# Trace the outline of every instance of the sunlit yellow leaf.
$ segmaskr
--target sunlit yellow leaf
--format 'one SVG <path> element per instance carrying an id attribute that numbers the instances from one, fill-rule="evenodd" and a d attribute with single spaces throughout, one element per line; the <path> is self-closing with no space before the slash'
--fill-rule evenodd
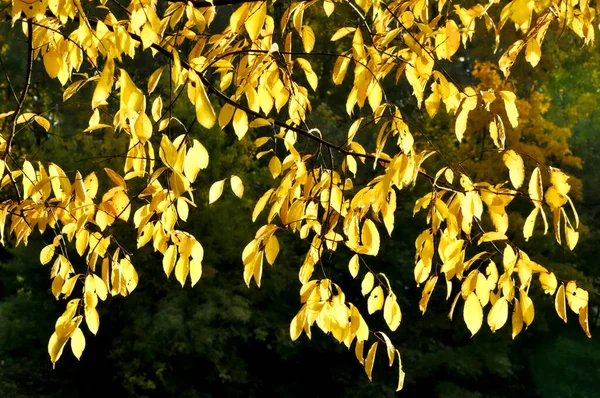
<path id="1" fill-rule="evenodd" d="M 384 305 L 384 319 L 391 331 L 395 331 L 400 324 L 402 317 L 401 310 L 394 294 L 390 293 L 386 298 Z"/>
<path id="2" fill-rule="evenodd" d="M 422 313 L 424 314 L 426 310 L 429 300 L 434 289 L 438 279 L 438 275 L 432 275 L 426 283 L 424 287 L 422 292 L 422 296 L 419 302 L 419 307 Z"/>
<path id="3" fill-rule="evenodd" d="M 532 211 L 528 216 L 525 221 L 523 229 L 523 233 L 525 241 L 528 241 L 531 236 L 533 235 L 533 231 L 538 213 L 540 209 L 539 207 L 535 207 Z"/>
<path id="4" fill-rule="evenodd" d="M 336 41 L 352 33 L 357 29 L 353 27 L 343 27 L 339 29 L 338 29 L 331 38 L 330 40 L 332 41 Z"/>
<path id="5" fill-rule="evenodd" d="M 565 227 L 565 236 L 567 244 L 570 250 L 573 250 L 577 244 L 579 237 L 579 232 L 576 231 L 567 225 Z"/>
<path id="6" fill-rule="evenodd" d="M 566 288 L 566 296 L 567 302 L 572 311 L 579 315 L 580 309 L 588 305 L 589 296 L 587 291 L 578 287 L 575 281 L 568 281 Z"/>
<path id="7" fill-rule="evenodd" d="M 592 337 L 590 333 L 589 327 L 588 312 L 588 305 L 585 305 L 587 306 L 581 308 L 579 311 L 579 322 L 582 328 L 586 334 L 588 338 Z"/>
<path id="8" fill-rule="evenodd" d="M 368 219 L 364 223 L 361 235 L 362 242 L 367 250 L 365 254 L 376 256 L 379 250 L 380 242 L 380 236 L 375 224 L 372 220 Z"/>
<path id="9" fill-rule="evenodd" d="M 246 30 L 252 41 L 255 41 L 258 37 L 259 33 L 263 26 L 267 13 L 267 5 L 266 1 L 262 1 L 264 2 L 257 3 L 250 12 L 249 15 L 244 24 Z"/>
<path id="10" fill-rule="evenodd" d="M 531 65 L 533 67 L 537 66 L 540 60 L 541 56 L 541 49 L 539 44 L 536 38 L 531 38 L 526 47 L 526 59 Z"/>
<path id="11" fill-rule="evenodd" d="M 539 279 L 543 289 L 546 294 L 548 294 L 553 295 L 555 292 L 557 288 L 557 280 L 553 272 L 541 272 L 539 276 Z"/>
<path id="12" fill-rule="evenodd" d="M 375 341 L 369 350 L 367 356 L 365 360 L 365 370 L 369 380 L 372 380 L 372 372 L 375 358 L 378 345 L 379 341 Z"/>
<path id="13" fill-rule="evenodd" d="M 233 118 L 233 126 L 236 136 L 241 140 L 245 135 L 248 130 L 248 118 L 246 112 L 239 109 L 234 112 Z"/>
<path id="14" fill-rule="evenodd" d="M 280 248 L 279 246 L 279 242 L 276 236 L 272 235 L 267 242 L 265 248 L 265 256 L 267 260 L 267 262 L 271 265 L 273 265 L 277 256 L 279 253 Z"/>
<path id="15" fill-rule="evenodd" d="M 55 252 L 55 246 L 51 244 L 46 246 L 41 250 L 40 255 L 40 261 L 42 265 L 44 265 L 50 262 L 54 256 Z"/>
<path id="16" fill-rule="evenodd" d="M 384 300 L 384 295 L 383 290 L 381 286 L 376 286 L 372 291 L 368 299 L 368 313 L 371 314 L 383 308 Z"/>
<path id="17" fill-rule="evenodd" d="M 504 102 L 507 115 L 510 122 L 513 128 L 518 126 L 518 120 L 519 114 L 515 104 L 516 96 L 515 94 L 509 91 L 500 91 L 500 95 Z"/>
<path id="18" fill-rule="evenodd" d="M 374 284 L 374 277 L 373 273 L 369 272 L 365 275 L 365 276 L 361 284 L 361 292 L 363 296 L 365 296 L 369 293 L 370 293 L 373 288 Z"/>
<path id="19" fill-rule="evenodd" d="M 490 328 L 493 332 L 501 328 L 506 322 L 508 318 L 508 303 L 505 297 L 501 297 L 501 298 L 497 300 L 490 310 L 488 314 L 487 321 Z"/>
<path id="20" fill-rule="evenodd" d="M 309 25 L 304 25 L 303 27 L 302 25 L 301 36 L 304 50 L 306 53 L 310 53 L 314 48 L 315 42 L 315 35 L 312 29 Z"/>
<path id="21" fill-rule="evenodd" d="M 216 182 L 211 185 L 209 192 L 209 204 L 216 202 L 220 197 L 222 195 L 225 181 L 225 179 Z"/>
<path id="22" fill-rule="evenodd" d="M 77 327 L 71 335 L 71 348 L 74 355 L 79 360 L 85 348 L 85 338 L 81 329 Z"/>
<path id="23" fill-rule="evenodd" d="M 535 314 L 534 309 L 533 303 L 531 299 L 524 290 L 520 290 L 520 300 L 521 310 L 523 321 L 527 327 L 532 323 Z"/>
<path id="24" fill-rule="evenodd" d="M 238 198 L 242 198 L 244 191 L 244 187 L 241 178 L 235 175 L 232 175 L 230 180 L 231 188 L 233 192 Z"/>
<path id="25" fill-rule="evenodd" d="M 520 188 L 524 181 L 525 174 L 524 173 L 524 164 L 522 158 L 514 150 L 509 150 L 504 153 L 503 157 L 503 161 L 505 165 L 509 170 L 510 180 L 512 184 L 516 189 Z"/>
<path id="26" fill-rule="evenodd" d="M 512 317 L 512 338 L 514 339 L 521 331 L 523 327 L 523 316 L 521 306 L 519 301 L 515 296 L 514 301 L 514 307 Z"/>
<path id="27" fill-rule="evenodd" d="M 216 119 L 216 115 L 202 82 L 198 81 L 196 89 L 196 101 L 195 105 L 196 117 L 199 123 L 204 127 L 208 129 L 214 126 Z"/>
<path id="28" fill-rule="evenodd" d="M 556 293 L 555 300 L 555 309 L 560 318 L 566 323 L 567 322 L 566 301 L 565 288 L 564 284 L 561 284 L 558 289 Z"/>
<path id="29" fill-rule="evenodd" d="M 182 286 L 183 287 L 188 276 L 190 268 L 189 257 L 180 256 L 177 261 L 175 267 L 175 276 Z"/>
<path id="30" fill-rule="evenodd" d="M 463 313 L 463 318 L 468 328 L 471 332 L 473 336 L 478 332 L 482 325 L 483 319 L 483 312 L 480 301 L 475 293 L 471 293 L 466 299 Z"/>
<path id="31" fill-rule="evenodd" d="M 359 269 L 359 258 L 357 254 L 356 254 L 350 259 L 349 264 L 349 269 L 350 273 L 354 279 L 358 275 Z"/>

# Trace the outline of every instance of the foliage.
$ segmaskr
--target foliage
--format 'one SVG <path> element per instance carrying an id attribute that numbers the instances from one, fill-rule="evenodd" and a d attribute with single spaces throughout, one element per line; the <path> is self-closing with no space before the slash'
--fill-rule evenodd
<path id="1" fill-rule="evenodd" d="M 379 346 L 384 347 L 389 365 L 398 364 L 400 390 L 405 377 L 399 353 L 387 333 L 369 326 L 375 324 L 396 332 L 401 322 L 400 296 L 393 292 L 394 281 L 374 267 L 383 242 L 378 223 L 391 235 L 394 229 L 400 191 L 411 189 L 422 179 L 430 191 L 417 200 L 413 213 L 424 211 L 427 227 L 416 238 L 414 277 L 423 287 L 419 307 L 424 314 L 439 279 L 445 280 L 447 299 L 453 296 L 450 318 L 461 300 L 462 318 L 473 336 L 486 321 L 493 332 L 503 327 L 511 316 L 513 338 L 532 323 L 535 315 L 530 287 L 535 275 L 545 293 L 555 296 L 556 313 L 566 322 L 567 307 L 576 313 L 588 337 L 588 293 L 572 281 L 560 279 L 517 246 L 506 209 L 516 197 L 530 203 L 522 230 L 525 241 L 532 237 L 538 218 L 548 232 L 548 208 L 552 216 L 556 240 L 573 250 L 579 238 L 579 218 L 569 194 L 574 181 L 549 162 L 579 168 L 578 158 L 570 156 L 566 142 L 569 131 L 546 121 L 547 97 L 531 93 L 528 102 L 517 100 L 513 87 L 488 64 L 480 64 L 474 73 L 481 83 L 476 87 L 459 84 L 446 69 L 481 31 L 475 28 L 483 23 L 500 47 L 507 25 L 515 25 L 518 37 L 499 58 L 498 69 L 507 77 L 520 51 L 534 68 L 540 60 L 542 45 L 548 29 L 571 30 L 587 44 L 593 42 L 595 10 L 586 2 L 568 7 L 562 2 L 536 3 L 522 0 L 465 7 L 440 1 L 432 9 L 426 1 L 352 2 L 316 1 L 284 4 L 247 0 L 228 13 L 229 0 L 174 2 L 136 1 L 125 7 L 116 1 L 84 4 L 76 0 L 11 1 L 10 16 L 15 31 L 21 28 L 27 39 L 25 78 L 20 91 L 5 74 L 15 105 L 3 111 L 2 186 L 8 198 L 1 203 L 2 243 L 27 244 L 36 228 L 49 242 L 40 249 L 40 263 L 51 264 L 52 294 L 57 298 L 70 298 L 47 347 L 53 364 L 59 359 L 67 343 L 78 359 L 87 345 L 82 322 L 93 335 L 100 329 L 99 302 L 114 296 L 128 296 L 137 288 L 146 246 L 160 256 L 166 276 L 194 286 L 211 269 L 203 266 L 205 253 L 199 240 L 222 239 L 197 233 L 185 224 L 200 200 L 217 207 L 226 189 L 245 202 L 244 174 L 258 172 L 247 158 L 252 151 L 246 136 L 255 135 L 258 164 L 265 165 L 277 185 L 263 192 L 250 214 L 263 223 L 242 252 L 243 280 L 261 285 L 265 260 L 271 266 L 285 249 L 285 231 L 303 241 L 306 253 L 299 271 L 301 307 L 289 325 L 292 341 L 304 333 L 310 338 L 314 324 L 354 351 L 370 380 Z M 92 105 L 88 125 L 79 135 L 105 133 L 105 145 L 97 151 L 112 156 L 113 168 L 86 170 L 87 164 L 66 166 L 27 151 L 27 130 L 52 132 L 59 125 L 30 99 L 30 81 L 42 64 L 48 76 L 61 82 L 65 102 L 82 97 Z M 482 165 L 447 162 L 433 173 L 427 172 L 435 143 L 409 126 L 401 105 L 385 88 L 394 81 L 411 89 L 414 102 L 433 119 L 439 112 L 453 115 L 453 134 L 459 143 L 470 138 L 469 126 L 478 125 L 494 159 L 508 169 L 509 186 L 505 169 L 494 168 L 490 174 L 472 172 Z M 332 81 L 344 89 L 345 110 L 351 121 L 346 135 L 315 123 L 313 103 L 332 67 L 323 58 L 334 59 Z M 247 145 L 210 153 L 210 161 L 229 156 L 235 160 L 226 174 L 210 175 L 207 130 L 229 132 Z M 315 28 L 323 13 L 328 17 L 349 16 L 353 19 L 329 32 Z M 328 258 L 335 251 L 338 259 L 346 257 L 349 276 L 361 279 L 360 290 Z M 182 101 L 186 95 L 194 110 L 191 119 Z M 335 42 L 333 52 L 325 52 L 327 41 Z M 223 298 L 234 309 L 235 295 Z M 142 61 L 151 68 L 132 66 Z M 219 254 L 205 254 L 217 262 Z M 381 317 L 366 317 L 380 311 Z"/>

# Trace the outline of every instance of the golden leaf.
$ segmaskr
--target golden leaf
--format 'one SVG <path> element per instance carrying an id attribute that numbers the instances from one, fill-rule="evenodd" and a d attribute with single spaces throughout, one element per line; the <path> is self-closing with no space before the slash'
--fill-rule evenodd
<path id="1" fill-rule="evenodd" d="M 483 313 L 480 301 L 475 293 L 470 293 L 465 302 L 463 313 L 463 318 L 468 328 L 471 332 L 473 336 L 478 332 L 482 325 L 483 319 Z"/>
<path id="2" fill-rule="evenodd" d="M 354 279 L 358 275 L 359 269 L 359 258 L 357 254 L 356 254 L 350 259 L 349 264 L 349 269 L 350 273 Z"/>
<path id="3" fill-rule="evenodd" d="M 559 316 L 565 323 L 567 322 L 566 303 L 565 288 L 564 284 L 560 284 L 562 285 L 558 288 L 555 298 L 555 307 L 556 311 Z"/>
<path id="4" fill-rule="evenodd" d="M 438 275 L 432 275 L 426 283 L 423 289 L 422 294 L 421 300 L 419 302 L 419 307 L 422 313 L 424 314 L 426 310 L 429 300 L 434 289 L 438 279 Z"/>
<path id="5" fill-rule="evenodd" d="M 368 313 L 371 314 L 383 308 L 384 300 L 384 295 L 383 290 L 381 286 L 376 286 L 372 291 L 368 299 L 367 306 L 368 304 Z"/>
<path id="6" fill-rule="evenodd" d="M 81 329 L 77 327 L 73 332 L 71 336 L 71 348 L 74 355 L 79 360 L 85 348 L 85 338 Z"/>
<path id="7" fill-rule="evenodd" d="M 372 381 L 372 372 L 375 358 L 378 345 L 379 341 L 375 341 L 369 350 L 364 365 L 366 373 L 370 381 Z"/>
<path id="8" fill-rule="evenodd" d="M 523 321 L 527 327 L 532 323 L 535 314 L 534 309 L 533 303 L 531 299 L 524 290 L 520 290 L 520 300 L 521 310 Z"/>
<path id="9" fill-rule="evenodd" d="M 508 303 L 505 297 L 502 297 L 496 301 L 490 310 L 488 314 L 487 321 L 490 328 L 493 332 L 501 328 L 506 322 L 508 318 Z"/>
<path id="10" fill-rule="evenodd" d="M 220 197 L 222 195 L 225 181 L 225 179 L 223 179 L 212 184 L 212 185 L 209 190 L 209 204 L 211 204 L 217 201 Z"/>
<path id="11" fill-rule="evenodd" d="M 231 188 L 233 192 L 238 198 L 242 198 L 244 191 L 244 187 L 241 178 L 235 175 L 232 175 L 230 181 Z"/>
<path id="12" fill-rule="evenodd" d="M 518 299 L 515 296 L 514 301 L 514 307 L 512 317 L 512 336 L 513 340 L 521 331 L 523 326 L 523 316 L 521 306 Z"/>
<path id="13" fill-rule="evenodd" d="M 370 293 L 373 288 L 374 284 L 374 277 L 373 273 L 369 272 L 367 272 L 361 284 L 361 292 L 363 296 L 365 296 L 369 293 Z"/>
<path id="14" fill-rule="evenodd" d="M 525 174 L 524 173 L 524 164 L 522 158 L 514 150 L 509 150 L 504 153 L 503 157 L 503 161 L 505 165 L 509 170 L 510 180 L 512 184 L 516 189 L 520 188 L 524 181 Z"/>

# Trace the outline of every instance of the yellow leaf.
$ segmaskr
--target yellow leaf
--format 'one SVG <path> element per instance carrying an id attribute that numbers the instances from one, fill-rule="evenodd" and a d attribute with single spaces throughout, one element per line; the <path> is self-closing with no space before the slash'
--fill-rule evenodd
<path id="1" fill-rule="evenodd" d="M 307 25 L 303 25 L 301 31 L 301 36 L 304 50 L 306 53 L 310 53 L 314 48 L 315 42 L 315 35 L 312 29 Z"/>
<path id="2" fill-rule="evenodd" d="M 330 41 L 336 41 L 352 33 L 357 29 L 353 27 L 343 27 L 339 29 L 338 29 L 331 38 Z"/>
<path id="3" fill-rule="evenodd" d="M 222 130 L 231 120 L 233 116 L 236 109 L 236 108 L 229 104 L 224 104 L 220 110 L 218 118 L 219 125 Z"/>
<path id="4" fill-rule="evenodd" d="M 572 311 L 578 314 L 580 309 L 588 305 L 589 296 L 587 291 L 578 287 L 574 281 L 568 281 L 566 288 L 566 296 L 567 302 Z"/>
<path id="5" fill-rule="evenodd" d="M 301 310 L 292 320 L 290 324 L 290 336 L 292 341 L 293 341 L 297 340 L 300 335 L 302 331 L 304 326 L 304 322 L 302 322 L 305 318 L 304 314 L 305 310 Z M 301 314 L 303 315 L 301 318 Z"/>
<path id="6" fill-rule="evenodd" d="M 567 245 L 568 246 L 570 250 L 575 250 L 574 249 L 577 244 L 579 237 L 579 232 L 578 232 L 571 228 L 567 225 L 565 225 L 565 234 Z"/>
<path id="7" fill-rule="evenodd" d="M 96 275 L 95 274 L 93 275 L 94 289 L 99 298 L 103 301 L 107 299 L 108 294 L 108 290 L 106 285 L 102 279 Z"/>
<path id="8" fill-rule="evenodd" d="M 258 200 L 253 211 L 252 216 L 252 221 L 255 222 L 257 217 L 262 211 L 266 205 L 270 198 L 274 190 L 275 189 L 271 188 Z"/>
<path id="9" fill-rule="evenodd" d="M 587 306 L 581 308 L 579 311 L 579 322 L 582 328 L 586 334 L 588 338 L 592 337 L 589 330 L 588 309 L 588 305 L 585 305 Z"/>
<path id="10" fill-rule="evenodd" d="M 489 311 L 487 321 L 493 333 L 494 332 L 502 327 L 506 322 L 508 318 L 508 303 L 505 297 L 502 297 L 496 301 L 496 302 Z"/>
<path id="11" fill-rule="evenodd" d="M 524 224 L 523 231 L 525 241 L 529 241 L 528 240 L 533 234 L 533 230 L 534 228 L 537 215 L 540 209 L 539 207 L 535 207 L 531 213 L 530 213 L 526 219 Z"/>
<path id="12" fill-rule="evenodd" d="M 148 80 L 148 94 L 151 94 L 155 89 L 159 81 L 163 71 L 164 67 L 161 67 L 152 73 Z"/>
<path id="13" fill-rule="evenodd" d="M 134 125 L 134 131 L 138 139 L 144 144 L 151 138 L 153 126 L 151 121 L 149 117 L 143 111 L 138 117 Z"/>
<path id="14" fill-rule="evenodd" d="M 195 106 L 196 116 L 199 123 L 204 127 L 208 129 L 212 128 L 216 121 L 216 115 L 211 103 L 207 95 L 206 91 L 202 82 L 198 80 L 196 83 L 196 99 Z"/>
<path id="15" fill-rule="evenodd" d="M 273 156 L 270 160 L 268 166 L 273 178 L 275 178 L 280 175 L 282 169 L 282 165 L 281 162 L 277 156 Z"/>
<path id="16" fill-rule="evenodd" d="M 209 191 L 209 204 L 216 202 L 220 197 L 222 195 L 225 181 L 225 179 L 216 182 L 212 185 Z"/>
<path id="17" fill-rule="evenodd" d="M 99 327 L 99 317 L 96 309 L 95 308 L 85 309 L 85 320 L 89 330 L 95 335 L 96 335 Z"/>
<path id="18" fill-rule="evenodd" d="M 154 121 L 158 121 L 161 117 L 162 113 L 163 103 L 162 98 L 159 96 L 154 99 L 154 100 L 152 104 L 151 113 L 154 120 Z"/>
<path id="19" fill-rule="evenodd" d="M 398 356 L 399 375 L 399 379 L 397 387 L 396 392 L 402 390 L 404 383 L 405 377 L 405 373 L 403 370 L 402 363 L 399 351 L 397 350 L 396 349 L 397 358 Z"/>
<path id="20" fill-rule="evenodd" d="M 562 285 L 558 288 L 555 298 L 555 309 L 560 318 L 566 323 L 567 321 L 566 303 L 565 288 L 564 284 L 560 284 Z"/>
<path id="21" fill-rule="evenodd" d="M 438 279 L 438 275 L 432 275 L 426 283 L 423 289 L 422 294 L 421 300 L 419 302 L 419 307 L 422 313 L 424 314 L 426 310 L 429 300 L 434 289 Z"/>
<path id="22" fill-rule="evenodd" d="M 85 338 L 81 329 L 77 327 L 71 335 L 71 348 L 74 355 L 79 360 L 85 348 Z"/>
<path id="23" fill-rule="evenodd" d="M 528 192 L 531 199 L 536 207 L 542 207 L 542 192 L 543 192 L 541 175 L 539 167 L 536 167 L 532 172 L 529 184 L 529 188 Z"/>
<path id="24" fill-rule="evenodd" d="M 313 90 L 316 91 L 318 84 L 318 77 L 315 72 L 314 72 L 310 63 L 306 60 L 302 58 L 298 58 L 295 60 L 305 73 L 306 78 L 310 85 Z"/>
<path id="25" fill-rule="evenodd" d="M 202 266 L 201 262 L 197 259 L 196 258 L 192 258 L 189 263 L 190 269 L 190 278 L 192 286 L 193 287 L 198 282 L 201 277 L 202 273 Z"/>
<path id="26" fill-rule="evenodd" d="M 509 121 L 514 129 L 518 125 L 518 118 L 519 114 L 515 104 L 516 96 L 515 94 L 509 91 L 500 91 L 500 95 L 504 102 L 506 111 Z"/>
<path id="27" fill-rule="evenodd" d="M 127 112 L 131 111 L 135 113 L 139 113 L 145 111 L 145 97 L 142 92 L 131 79 L 125 69 L 121 69 L 119 83 L 120 81 L 120 91 L 121 95 L 120 100 L 120 110 L 127 115 Z"/>
<path id="28" fill-rule="evenodd" d="M 189 258 L 187 257 L 180 256 L 175 266 L 175 276 L 182 286 L 183 287 L 187 278 L 190 269 Z"/>
<path id="29" fill-rule="evenodd" d="M 106 99 L 109 97 L 113 83 L 114 67 L 114 63 L 113 58 L 109 57 L 106 62 L 97 85 L 94 91 L 92 101 L 92 109 L 94 109 L 101 105 L 107 104 Z"/>
<path id="30" fill-rule="evenodd" d="M 358 275 L 359 269 L 359 258 L 357 254 L 356 254 L 350 259 L 349 264 L 349 269 L 350 273 L 354 279 Z"/>
<path id="31" fill-rule="evenodd" d="M 524 164 L 522 158 L 514 150 L 509 150 L 504 153 L 503 157 L 503 161 L 505 165 L 509 170 L 510 179 L 512 184 L 516 189 L 520 188 L 524 181 L 525 174 L 524 173 Z"/>
<path id="32" fill-rule="evenodd" d="M 553 295 L 555 292 L 557 288 L 557 280 L 553 272 L 541 272 L 539 276 L 539 279 L 543 289 L 546 294 L 548 294 Z"/>
<path id="33" fill-rule="evenodd" d="M 109 168 L 104 168 L 105 171 L 108 176 L 116 185 L 121 187 L 126 188 L 126 183 L 124 179 L 117 173 L 116 172 Z"/>
<path id="34" fill-rule="evenodd" d="M 368 304 L 368 313 L 371 314 L 383 308 L 384 300 L 384 295 L 383 290 L 380 286 L 376 286 L 372 291 L 368 299 L 367 306 Z"/>
<path id="35" fill-rule="evenodd" d="M 357 339 L 355 346 L 355 355 L 360 364 L 364 366 L 364 357 L 363 353 L 364 347 L 364 341 L 366 340 L 361 340 Z"/>
<path id="36" fill-rule="evenodd" d="M 384 319 L 391 331 L 395 331 L 400 324 L 402 317 L 401 309 L 397 302 L 395 295 L 390 292 L 387 297 L 384 304 Z"/>
<path id="37" fill-rule="evenodd" d="M 246 113 L 238 108 L 233 115 L 233 125 L 234 131 L 239 140 L 243 138 L 248 130 L 248 118 Z"/>
<path id="38" fill-rule="evenodd" d="M 493 231 L 491 232 L 487 232 L 482 235 L 478 242 L 478 245 L 484 242 L 488 242 L 500 240 L 506 240 L 508 239 L 505 234 L 498 232 Z"/>
<path id="39" fill-rule="evenodd" d="M 334 65 L 333 73 L 332 77 L 335 84 L 338 85 L 342 84 L 349 66 L 351 58 L 349 56 L 341 55 L 337 59 Z"/>
<path id="40" fill-rule="evenodd" d="M 260 31 L 264 25 L 267 14 L 267 5 L 266 0 L 262 2 L 258 3 L 254 7 L 249 13 L 248 17 L 244 23 L 244 26 L 250 37 L 252 41 L 255 41 L 258 37 Z"/>
<path id="41" fill-rule="evenodd" d="M 471 293 L 466 299 L 463 313 L 463 317 L 466 324 L 468 328 L 471 332 L 473 336 L 478 332 L 482 325 L 483 319 L 483 312 L 480 301 L 475 293 Z"/>
<path id="42" fill-rule="evenodd" d="M 59 336 L 55 331 L 51 337 L 49 341 L 48 348 L 49 355 L 51 360 L 53 364 L 57 362 L 61 355 L 64 347 L 68 339 L 68 336 Z"/>
<path id="43" fill-rule="evenodd" d="M 365 370 L 368 377 L 371 382 L 372 380 L 372 372 L 377 349 L 379 341 L 376 341 L 371 347 L 368 352 L 365 362 Z"/>
<path id="44" fill-rule="evenodd" d="M 168 248 L 165 252 L 163 258 L 163 269 L 168 279 L 175 265 L 177 258 L 177 250 L 175 245 L 172 245 L 168 247 Z"/>
<path id="45" fill-rule="evenodd" d="M 541 50 L 540 45 L 535 37 L 530 39 L 527 45 L 526 50 L 526 59 L 531 65 L 533 67 L 537 66 L 541 58 Z"/>
<path id="46" fill-rule="evenodd" d="M 232 175 L 230 181 L 231 188 L 233 192 L 238 198 L 242 198 L 244 191 L 244 187 L 241 178 L 235 175 Z"/>
<path id="47" fill-rule="evenodd" d="M 84 229 L 82 229 L 76 236 L 76 249 L 79 256 L 83 256 L 84 253 L 88 246 L 89 236 L 90 235 L 88 230 Z"/>
<path id="48" fill-rule="evenodd" d="M 521 331 L 523 326 L 523 315 L 519 301 L 515 296 L 514 301 L 514 308 L 512 316 L 512 336 L 513 340 Z"/>
<path id="49" fill-rule="evenodd" d="M 265 248 L 265 254 L 267 261 L 270 265 L 273 265 L 278 254 L 280 249 L 278 240 L 276 236 L 272 235 L 267 242 Z"/>
<path id="50" fill-rule="evenodd" d="M 46 246 L 41 250 L 40 255 L 40 261 L 42 265 L 44 265 L 50 262 L 54 256 L 55 252 L 55 246 L 51 244 Z"/>
<path id="51" fill-rule="evenodd" d="M 374 277 L 373 273 L 369 272 L 365 275 L 365 276 L 361 284 L 361 292 L 363 296 L 366 296 L 373 289 L 374 283 Z"/>
<path id="52" fill-rule="evenodd" d="M 535 314 L 534 309 L 533 303 L 531 299 L 524 290 L 520 290 L 520 300 L 521 310 L 523 321 L 527 327 L 532 323 Z"/>
<path id="53" fill-rule="evenodd" d="M 363 244 L 367 250 L 365 254 L 376 256 L 379 250 L 380 242 L 380 236 L 375 224 L 371 219 L 367 219 L 364 223 L 361 235 L 361 239 Z"/>

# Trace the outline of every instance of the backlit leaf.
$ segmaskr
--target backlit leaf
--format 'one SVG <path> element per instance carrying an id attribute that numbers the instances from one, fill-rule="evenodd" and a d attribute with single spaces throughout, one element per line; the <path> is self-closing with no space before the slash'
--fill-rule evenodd
<path id="1" fill-rule="evenodd" d="M 463 318 L 468 328 L 473 336 L 478 332 L 482 325 L 483 319 L 483 312 L 480 301 L 475 293 L 471 293 L 466 299 L 463 314 Z"/>

